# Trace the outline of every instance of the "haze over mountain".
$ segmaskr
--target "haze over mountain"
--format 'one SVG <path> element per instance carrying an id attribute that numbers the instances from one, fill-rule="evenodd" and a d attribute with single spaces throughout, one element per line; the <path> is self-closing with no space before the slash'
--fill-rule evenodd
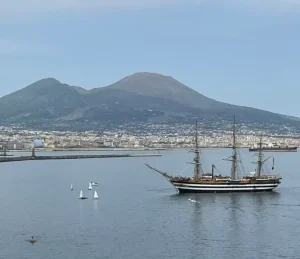
<path id="1" fill-rule="evenodd" d="M 3 124 L 44 125 L 46 123 L 54 127 L 56 125 L 72 127 L 76 128 L 79 124 L 85 124 L 87 128 L 106 123 L 149 122 L 171 122 L 194 123 L 196 118 L 203 118 L 213 120 L 232 120 L 233 114 L 237 116 L 238 120 L 250 122 L 264 122 L 276 124 L 298 124 L 300 119 L 252 108 L 233 105 L 217 101 L 207 97 L 186 86 L 173 78 L 159 74 L 142 72 L 128 76 L 109 86 L 87 90 L 81 87 L 64 84 L 53 78 L 42 79 L 20 90 L 0 98 L 0 119 Z"/>

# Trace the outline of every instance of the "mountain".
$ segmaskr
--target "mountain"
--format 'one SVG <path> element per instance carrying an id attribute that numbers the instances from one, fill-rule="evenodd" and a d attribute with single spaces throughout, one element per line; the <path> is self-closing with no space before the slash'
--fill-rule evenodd
<path id="1" fill-rule="evenodd" d="M 81 87 L 64 84 L 53 78 L 42 79 L 20 90 L 0 98 L 0 120 L 3 124 L 44 125 L 72 127 L 79 127 L 84 124 L 88 128 L 97 127 L 102 124 L 108 123 L 147 122 L 171 122 L 194 123 L 195 118 L 202 118 L 217 122 L 221 120 L 231 121 L 234 113 L 239 120 L 250 123 L 264 123 L 300 125 L 299 118 L 287 116 L 252 108 L 228 104 L 214 100 L 203 95 L 174 79 L 170 77 L 155 73 L 148 73 L 142 72 L 128 76 L 109 86 L 87 90 Z"/>
<path id="2" fill-rule="evenodd" d="M 179 103 L 195 107 L 202 108 L 214 103 L 215 101 L 206 97 L 169 76 L 164 76 L 160 74 L 152 73 L 136 73 L 121 80 L 105 88 L 107 89 L 111 88 L 112 89 L 125 90 L 125 91 L 137 94 L 144 96 L 161 98 L 170 99 Z M 99 91 L 99 88 L 93 91 Z"/>
<path id="3" fill-rule="evenodd" d="M 63 84 L 52 78 L 49 78 L 41 80 L 13 93 L 0 98 L 0 120 L 4 122 L 17 122 L 29 120 L 54 119 L 64 116 L 70 113 L 75 109 L 79 107 L 84 107 L 85 104 L 80 93 L 66 84 Z"/>

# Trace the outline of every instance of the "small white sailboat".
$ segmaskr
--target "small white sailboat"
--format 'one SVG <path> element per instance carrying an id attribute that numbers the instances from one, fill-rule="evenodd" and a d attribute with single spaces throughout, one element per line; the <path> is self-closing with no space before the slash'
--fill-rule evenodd
<path id="1" fill-rule="evenodd" d="M 71 192 L 73 189 L 73 185 L 71 183 Z"/>
<path id="2" fill-rule="evenodd" d="M 81 189 L 80 194 L 78 199 L 86 199 L 88 198 L 83 196 L 83 191 Z"/>
<path id="3" fill-rule="evenodd" d="M 90 182 L 89 185 L 88 190 L 92 190 L 92 184 Z"/>
<path id="4" fill-rule="evenodd" d="M 188 201 L 195 203 L 196 203 L 196 200 L 192 199 L 194 198 L 189 198 Z"/>
<path id="5" fill-rule="evenodd" d="M 99 199 L 99 197 L 96 191 L 94 193 L 94 197 L 92 198 L 96 199 Z"/>

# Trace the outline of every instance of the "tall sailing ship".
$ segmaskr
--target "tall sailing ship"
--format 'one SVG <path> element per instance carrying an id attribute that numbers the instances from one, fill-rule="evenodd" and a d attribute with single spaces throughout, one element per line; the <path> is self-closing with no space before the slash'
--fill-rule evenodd
<path id="1" fill-rule="evenodd" d="M 195 146 L 194 153 L 195 155 L 193 165 L 194 163 L 194 174 L 193 178 L 177 176 L 179 177 L 174 177 L 164 172 L 158 170 L 152 167 L 148 163 L 146 166 L 159 173 L 175 187 L 179 193 L 196 193 L 211 192 L 215 193 L 226 192 L 254 192 L 271 191 L 281 183 L 281 179 L 280 175 L 268 174 L 270 175 L 263 174 L 263 165 L 271 158 L 273 158 L 273 162 L 272 171 L 274 168 L 274 155 L 264 159 L 262 147 L 262 136 L 260 139 L 258 153 L 257 168 L 255 172 L 251 173 L 244 177 L 240 177 L 238 173 L 238 164 L 239 162 L 238 157 L 236 135 L 236 126 L 234 118 L 233 129 L 233 135 L 232 156 L 226 159 L 224 159 L 232 163 L 230 176 L 214 175 L 215 165 L 212 165 L 212 169 L 211 173 L 204 173 L 200 157 L 200 150 L 198 142 L 198 137 L 197 122 L 196 125 Z"/>

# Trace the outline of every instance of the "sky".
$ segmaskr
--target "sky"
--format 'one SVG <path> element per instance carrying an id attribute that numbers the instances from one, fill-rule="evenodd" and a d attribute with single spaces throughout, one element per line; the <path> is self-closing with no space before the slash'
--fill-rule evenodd
<path id="1" fill-rule="evenodd" d="M 300 0 L 142 0 L 43 0 L 0 0 L 0 97 L 22 88 L 42 78 L 52 77 L 64 83 L 89 89 L 108 85 L 136 72 L 155 72 L 170 76 L 203 94 L 219 101 L 262 109 L 300 117 L 300 32 Z"/>

